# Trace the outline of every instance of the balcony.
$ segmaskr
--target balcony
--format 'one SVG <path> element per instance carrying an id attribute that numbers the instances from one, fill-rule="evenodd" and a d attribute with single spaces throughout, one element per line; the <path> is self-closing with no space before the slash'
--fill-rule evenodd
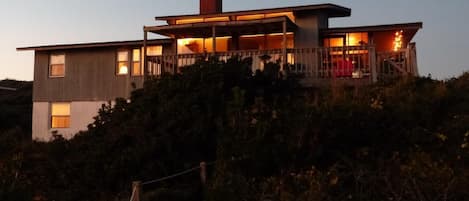
<path id="1" fill-rule="evenodd" d="M 406 49 L 389 52 L 376 52 L 374 46 L 321 47 L 313 48 L 301 48 L 265 50 L 251 50 L 220 52 L 213 54 L 189 54 L 167 55 L 147 57 L 147 66 L 149 74 L 155 76 L 161 75 L 164 72 L 178 72 L 180 68 L 193 64 L 199 59 L 205 59 L 211 56 L 216 56 L 220 60 L 225 61 L 230 58 L 235 56 L 252 59 L 251 69 L 253 73 L 258 70 L 262 71 L 266 62 L 278 62 L 281 67 L 281 71 L 288 75 L 289 74 L 300 75 L 302 83 L 308 86 L 326 84 L 332 81 L 336 82 L 355 83 L 370 83 L 375 82 L 381 79 L 387 79 L 394 76 L 418 75 L 416 63 L 415 45 L 411 45 Z"/>

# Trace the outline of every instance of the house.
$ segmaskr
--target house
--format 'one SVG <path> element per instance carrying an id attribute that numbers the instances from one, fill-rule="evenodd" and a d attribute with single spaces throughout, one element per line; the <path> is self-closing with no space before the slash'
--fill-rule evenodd
<path id="1" fill-rule="evenodd" d="M 35 50 L 33 106 L 33 140 L 49 140 L 54 132 L 60 133 L 66 138 L 70 138 L 80 130 L 85 130 L 96 114 L 101 105 L 118 97 L 126 98 L 134 88 L 142 87 L 145 78 L 159 75 L 164 72 L 175 73 L 181 68 L 194 63 L 197 58 L 206 55 L 216 56 L 223 60 L 235 56 L 252 58 L 252 71 L 263 70 L 264 62 L 259 58 L 264 55 L 270 55 L 271 61 L 280 62 L 282 74 L 294 73 L 302 75 L 302 83 L 306 86 L 318 85 L 333 82 L 371 83 L 389 77 L 408 75 L 418 75 L 415 44 L 412 40 L 417 31 L 422 28 L 422 22 L 414 23 L 351 27 L 329 27 L 329 18 L 346 17 L 351 16 L 351 9 L 332 4 L 326 4 L 231 12 L 222 12 L 222 0 L 200 0 L 200 14 L 190 15 L 156 17 L 156 21 L 164 21 L 166 25 L 144 27 L 144 39 L 139 41 L 128 41 L 97 43 L 57 45 L 18 48 L 18 50 Z M 150 34 L 166 35 L 166 39 L 148 40 Z"/>

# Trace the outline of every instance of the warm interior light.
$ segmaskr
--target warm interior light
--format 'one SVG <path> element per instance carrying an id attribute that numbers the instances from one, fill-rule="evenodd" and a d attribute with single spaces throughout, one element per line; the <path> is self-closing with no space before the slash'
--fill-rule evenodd
<path id="1" fill-rule="evenodd" d="M 185 46 L 189 45 L 190 44 L 195 40 L 191 38 L 186 38 L 184 39 L 178 39 L 178 45 Z"/>
<path id="2" fill-rule="evenodd" d="M 264 16 L 267 18 L 280 17 L 285 16 L 289 18 L 290 18 L 290 20 L 294 22 L 295 20 L 295 18 L 293 12 L 282 12 L 280 13 L 269 13 Z"/>
<path id="3" fill-rule="evenodd" d="M 396 51 L 400 50 L 402 48 L 403 44 L 403 30 L 399 30 L 401 31 L 396 31 L 395 33 L 393 45 L 393 50 Z"/>
<path id="4" fill-rule="evenodd" d="M 70 115 L 70 104 L 68 103 L 53 103 L 51 108 L 51 112 L 53 116 L 65 116 Z"/>
<path id="5" fill-rule="evenodd" d="M 205 22 L 219 22 L 228 21 L 230 20 L 229 17 L 213 17 L 209 18 L 205 18 L 204 21 Z"/>
<path id="6" fill-rule="evenodd" d="M 281 36 L 284 34 L 282 33 L 272 33 L 267 35 L 271 36 Z M 292 32 L 287 32 L 286 35 L 291 35 L 294 33 Z"/>
<path id="7" fill-rule="evenodd" d="M 70 116 L 71 112 L 70 107 L 70 103 L 52 103 L 51 108 L 51 128 L 69 128 L 70 126 Z"/>
<path id="8" fill-rule="evenodd" d="M 176 24 L 186 24 L 195 23 L 199 23 L 204 22 L 204 19 L 202 18 L 195 18 L 191 19 L 184 19 L 176 20 Z"/>
<path id="9" fill-rule="evenodd" d="M 123 50 L 118 52 L 118 63 L 117 70 L 116 70 L 118 75 L 124 75 L 128 73 L 129 71 L 128 67 L 129 59 L 129 52 L 127 50 Z"/>
<path id="10" fill-rule="evenodd" d="M 368 44 L 368 33 L 364 32 L 355 32 L 353 33 L 348 33 L 344 35 L 340 36 L 342 35 L 332 36 L 324 39 L 324 43 L 325 47 L 335 47 L 352 46 L 360 46 Z"/>
<path id="11" fill-rule="evenodd" d="M 247 38 L 258 37 L 262 37 L 266 35 L 264 34 L 254 34 L 252 35 L 243 35 L 239 37 L 243 38 Z"/>
<path id="12" fill-rule="evenodd" d="M 158 56 L 162 55 L 162 50 L 163 50 L 162 46 L 148 46 L 147 49 L 147 53 L 146 51 L 147 56 Z M 142 46 L 142 53 L 144 49 L 143 48 Z"/>
<path id="13" fill-rule="evenodd" d="M 265 18 L 265 15 L 263 14 L 254 14 L 252 15 L 246 15 L 238 16 L 237 15 L 236 20 L 240 21 L 247 20 L 256 20 Z"/>
<path id="14" fill-rule="evenodd" d="M 128 67 L 126 66 L 121 66 L 120 65 L 118 74 L 123 75 L 128 74 Z"/>
<path id="15" fill-rule="evenodd" d="M 349 36 L 347 43 L 347 46 L 353 46 L 358 45 L 357 39 L 353 36 Z"/>

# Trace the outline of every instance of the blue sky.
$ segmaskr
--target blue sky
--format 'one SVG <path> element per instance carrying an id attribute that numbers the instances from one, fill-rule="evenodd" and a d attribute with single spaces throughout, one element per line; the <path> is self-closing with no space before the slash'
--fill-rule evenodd
<path id="1" fill-rule="evenodd" d="M 4 63 L 0 67 L 0 79 L 8 78 L 24 80 L 33 80 L 33 52 L 16 52 L 16 47 L 71 43 L 125 40 L 143 39 L 142 26 L 147 25 L 155 25 L 154 17 L 167 15 L 194 14 L 198 13 L 199 0 L 0 0 L 0 60 Z M 432 74 L 435 78 L 443 79 L 458 75 L 465 71 L 469 71 L 469 28 L 467 24 L 469 19 L 469 0 L 453 0 L 449 1 L 431 0 L 331 0 L 327 1 L 307 0 L 224 0 L 223 5 L 224 11 L 255 9 L 325 3 L 334 3 L 348 7 L 352 9 L 352 17 L 332 19 L 330 26 L 350 26 L 413 22 L 421 21 L 425 24 L 413 40 L 417 42 L 419 67 L 422 75 Z"/>

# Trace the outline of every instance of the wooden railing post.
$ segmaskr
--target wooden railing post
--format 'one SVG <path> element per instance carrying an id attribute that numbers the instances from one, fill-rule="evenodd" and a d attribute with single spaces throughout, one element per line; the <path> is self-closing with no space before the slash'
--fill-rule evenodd
<path id="1" fill-rule="evenodd" d="M 372 83 L 374 83 L 378 81 L 378 76 L 377 67 L 376 58 L 377 56 L 376 51 L 374 46 L 370 46 L 369 49 L 369 63 L 371 70 L 371 79 Z"/>
<path id="2" fill-rule="evenodd" d="M 132 196 L 130 201 L 142 201 L 141 198 L 141 181 L 135 181 L 133 182 L 132 183 L 132 193 L 131 197 Z"/>

